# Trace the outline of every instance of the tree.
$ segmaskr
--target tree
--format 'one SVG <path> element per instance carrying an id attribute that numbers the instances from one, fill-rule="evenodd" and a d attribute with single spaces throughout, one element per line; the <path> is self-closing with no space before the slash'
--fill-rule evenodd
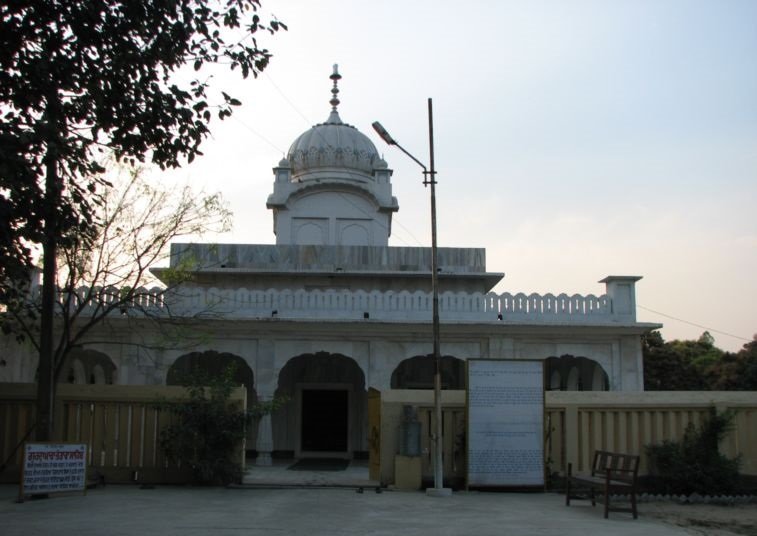
<path id="1" fill-rule="evenodd" d="M 6 224 L 0 234 L 0 305 L 13 304 L 21 294 L 38 249 L 42 249 L 43 269 L 39 346 L 38 439 L 48 439 L 52 431 L 53 318 L 58 247 L 68 246 L 92 227 L 100 187 L 107 186 L 98 154 L 105 146 L 129 164 L 148 159 L 162 168 L 179 166 L 183 158 L 190 162 L 198 154 L 212 117 L 208 79 L 183 83 L 175 73 L 188 64 L 200 72 L 206 65 L 223 63 L 242 74 L 255 76 L 266 67 L 272 54 L 257 45 L 256 34 L 263 29 L 273 33 L 286 27 L 275 19 L 264 24 L 257 13 L 260 0 L 93 0 L 78 2 L 63 0 L 0 3 L 0 216 Z M 240 102 L 224 92 L 215 110 L 219 119 L 227 117 Z"/>
<path id="2" fill-rule="evenodd" d="M 178 286 L 187 281 L 193 266 L 187 265 L 168 269 L 161 275 L 167 284 L 156 286 L 157 281 L 148 268 L 165 263 L 170 257 L 170 242 L 184 236 L 196 237 L 208 233 L 224 232 L 230 228 L 230 214 L 219 194 L 206 195 L 186 187 L 178 189 L 161 188 L 146 180 L 140 169 L 121 169 L 92 215 L 94 226 L 59 250 L 56 287 L 55 314 L 55 344 L 52 358 L 53 386 L 58 381 L 72 351 L 88 341 L 95 327 L 115 317 L 121 321 L 155 319 L 158 326 L 171 325 L 170 297 Z M 27 340 L 39 351 L 39 330 L 42 304 L 37 293 L 30 291 L 8 308 L 2 320 L 18 337 Z"/>
<path id="3" fill-rule="evenodd" d="M 644 364 L 644 380 L 645 390 L 701 390 L 705 388 L 705 383 L 701 372 L 693 363 L 691 352 L 686 351 L 691 345 L 684 343 L 691 343 L 695 341 L 680 341 L 666 342 L 658 330 L 643 335 L 642 340 L 642 349 Z"/>
<path id="4" fill-rule="evenodd" d="M 719 361 L 711 366 L 706 372 L 714 390 L 748 390 L 757 391 L 757 334 L 752 341 L 743 345 L 742 349 L 736 353 L 726 352 Z"/>
<path id="5" fill-rule="evenodd" d="M 706 331 L 696 340 L 675 340 L 668 342 L 664 341 L 660 333 L 656 331 L 643 335 L 642 346 L 644 365 L 645 390 L 757 390 L 757 336 L 737 353 L 725 352 L 714 345 L 714 338 Z"/>

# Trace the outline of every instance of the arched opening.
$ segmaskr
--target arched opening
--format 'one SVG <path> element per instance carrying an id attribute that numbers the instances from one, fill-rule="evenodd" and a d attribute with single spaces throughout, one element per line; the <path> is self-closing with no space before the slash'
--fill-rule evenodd
<path id="1" fill-rule="evenodd" d="M 575 365 L 571 366 L 567 377 L 565 390 L 570 391 L 583 391 L 583 385 L 580 379 L 579 372 L 578 368 Z"/>
<path id="2" fill-rule="evenodd" d="M 367 449 L 366 439 L 367 417 L 367 398 L 364 373 L 356 361 L 343 355 L 320 352 L 313 354 L 304 354 L 290 359 L 279 373 L 276 397 L 285 397 L 289 400 L 274 413 L 272 421 L 275 455 L 302 457 L 334 457 L 351 458 L 356 455 L 362 457 Z"/>
<path id="3" fill-rule="evenodd" d="M 560 357 L 550 357 L 545 360 L 546 375 L 549 379 L 549 390 L 582 391 L 605 391 L 609 389 L 609 378 L 600 364 L 593 360 L 583 357 L 577 357 L 570 355 L 564 355 Z"/>
<path id="4" fill-rule="evenodd" d="M 205 351 L 203 352 L 194 352 L 180 356 L 169 368 L 166 379 L 166 385 L 183 385 L 188 378 L 198 375 L 202 377 L 212 378 L 217 377 L 230 366 L 234 367 L 234 383 L 243 384 L 248 390 L 248 402 L 254 395 L 254 373 L 244 359 L 239 356 L 229 353 L 221 353 L 214 351 Z"/>
<path id="5" fill-rule="evenodd" d="M 549 383 L 549 390 L 561 390 L 561 379 L 560 374 L 558 370 L 552 370 Z"/>
<path id="6" fill-rule="evenodd" d="M 84 365 L 80 359 L 76 358 L 72 358 L 67 360 L 66 370 L 68 371 L 65 380 L 66 382 L 72 384 L 83 384 L 87 383 L 86 373 Z"/>
<path id="7" fill-rule="evenodd" d="M 434 389 L 434 379 L 436 368 L 434 357 L 430 355 L 417 356 L 401 361 L 392 373 L 391 382 L 391 389 Z M 441 356 L 440 361 L 441 384 L 443 390 L 465 390 L 465 361 L 451 356 Z"/>
<path id="8" fill-rule="evenodd" d="M 77 348 L 70 352 L 65 361 L 58 381 L 63 383 L 80 384 L 93 384 L 102 385 L 114 383 L 114 379 L 116 367 L 110 358 L 106 354 L 94 350 Z"/>
<path id="9" fill-rule="evenodd" d="M 90 376 L 90 384 L 106 384 L 106 377 L 102 365 L 98 363 L 92 369 Z"/>
<path id="10" fill-rule="evenodd" d="M 593 391 L 607 391 L 609 388 L 607 375 L 602 368 L 598 363 L 594 363 L 594 370 L 592 380 L 591 387 Z"/>
<path id="11" fill-rule="evenodd" d="M 233 381 L 238 385 L 244 385 L 247 391 L 247 410 L 252 409 L 257 401 L 257 397 L 254 386 L 254 375 L 252 370 L 243 358 L 237 355 L 229 353 L 220 353 L 216 351 L 205 351 L 203 352 L 194 352 L 180 356 L 169 368 L 166 378 L 166 385 L 183 385 L 189 377 L 212 378 L 217 377 L 225 371 L 230 366 L 234 367 Z M 248 429 L 247 436 L 247 447 L 248 451 L 254 448 L 257 435 L 257 424 L 253 423 Z"/>

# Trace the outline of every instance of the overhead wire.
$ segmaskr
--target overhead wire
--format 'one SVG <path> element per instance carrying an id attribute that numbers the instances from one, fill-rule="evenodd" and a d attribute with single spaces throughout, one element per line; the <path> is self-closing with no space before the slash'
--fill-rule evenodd
<path id="1" fill-rule="evenodd" d="M 713 328 L 709 327 L 661 312 L 637 304 L 637 307 L 646 311 L 690 325 L 700 328 L 712 333 L 716 333 L 738 339 L 742 340 L 749 343 L 752 339 Z"/>

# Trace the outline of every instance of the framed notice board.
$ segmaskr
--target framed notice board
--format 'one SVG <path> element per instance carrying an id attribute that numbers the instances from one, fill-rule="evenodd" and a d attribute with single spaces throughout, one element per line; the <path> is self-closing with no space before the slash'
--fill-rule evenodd
<path id="1" fill-rule="evenodd" d="M 20 488 L 20 500 L 29 495 L 76 491 L 86 491 L 87 444 L 57 443 L 26 443 L 24 447 Z"/>
<path id="2" fill-rule="evenodd" d="M 544 439 L 544 381 L 543 362 L 534 360 L 468 359 L 467 364 L 467 487 L 545 487 Z"/>

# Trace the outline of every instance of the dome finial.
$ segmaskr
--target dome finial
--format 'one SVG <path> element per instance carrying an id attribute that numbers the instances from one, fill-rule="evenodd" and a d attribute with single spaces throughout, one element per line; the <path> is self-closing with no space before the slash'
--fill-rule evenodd
<path id="1" fill-rule="evenodd" d="M 332 112 L 337 112 L 337 107 L 341 101 L 338 98 L 339 89 L 338 88 L 338 81 L 342 78 L 338 71 L 338 64 L 333 64 L 333 72 L 330 78 L 333 82 L 333 86 L 331 90 L 332 96 L 330 103 L 332 106 Z"/>

